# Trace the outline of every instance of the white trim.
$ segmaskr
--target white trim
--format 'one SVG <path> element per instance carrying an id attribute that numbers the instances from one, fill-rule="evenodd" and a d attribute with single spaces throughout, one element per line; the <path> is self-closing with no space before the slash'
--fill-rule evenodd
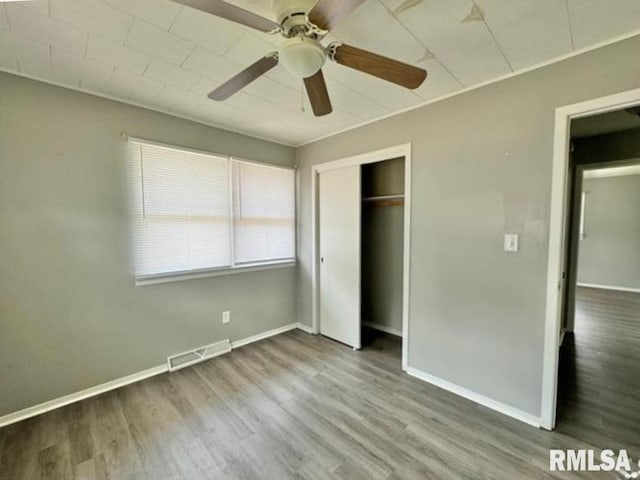
<path id="1" fill-rule="evenodd" d="M 540 418 L 516 408 L 472 391 L 468 389 L 439 378 L 409 366 L 407 373 L 412 376 L 426 382 L 488 408 L 528 424 L 540 429 Z"/>
<path id="2" fill-rule="evenodd" d="M 30 407 L 0 417 L 0 428 L 62 407 L 130 384 L 167 372 L 168 368 L 166 362 L 164 364 L 136 373 L 123 377 L 92 387 Z"/>
<path id="3" fill-rule="evenodd" d="M 377 323 L 363 322 L 363 326 L 376 330 L 389 334 L 400 337 L 402 337 L 402 331 L 389 326 Z"/>
<path id="4" fill-rule="evenodd" d="M 135 279 L 135 286 L 145 286 L 180 281 L 197 279 L 243 273 L 255 272 L 259 271 L 283 268 L 294 267 L 297 262 L 287 260 L 287 261 L 268 263 L 255 264 L 221 269 L 212 270 L 194 273 L 165 274 L 157 276 L 145 278 L 141 277 Z"/>
<path id="5" fill-rule="evenodd" d="M 319 289 L 318 220 L 317 180 L 320 172 L 383 161 L 404 156 L 405 181 L 404 224 L 403 277 L 403 287 L 402 368 L 406 371 L 408 367 L 409 321 L 410 287 L 411 209 L 411 155 L 412 151 L 411 142 L 379 150 L 365 153 L 312 166 L 311 173 L 312 243 L 311 247 L 312 309 L 312 330 L 314 334 L 320 334 L 319 311 L 318 305 L 319 297 Z"/>
<path id="6" fill-rule="evenodd" d="M 640 88 L 628 91 L 557 108 L 555 112 L 555 122 L 550 213 L 545 324 L 541 405 L 541 425 L 545 428 L 551 430 L 555 427 L 559 346 L 563 284 L 562 277 L 565 256 L 564 241 L 567 216 L 567 189 L 569 139 L 571 119 L 618 110 L 640 104 Z"/>
<path id="7" fill-rule="evenodd" d="M 135 383 L 160 374 L 168 372 L 168 366 L 166 362 L 161 365 L 98 385 L 32 406 L 0 417 L 0 428 L 19 422 L 26 419 L 40 415 L 76 402 L 87 399 L 130 384 Z M 266 332 L 232 342 L 231 343 L 231 350 L 275 335 L 298 328 L 308 332 L 308 326 L 303 326 L 299 323 L 293 323 L 288 325 L 267 331 Z"/>
<path id="8" fill-rule="evenodd" d="M 313 334 L 313 330 L 312 327 L 305 324 L 301 322 L 298 322 L 296 325 L 298 329 L 299 329 L 309 334 Z"/>
<path id="9" fill-rule="evenodd" d="M 402 367 L 404 371 L 408 369 L 409 345 L 410 289 L 411 248 L 411 199 L 412 173 L 411 150 L 411 143 L 406 146 L 405 161 L 405 179 L 404 183 L 405 187 L 404 215 L 403 260 L 403 295 L 402 300 L 403 304 L 402 313 Z"/>
<path id="10" fill-rule="evenodd" d="M 477 89 L 543 68 L 563 61 L 582 54 L 620 42 L 634 37 L 640 34 L 640 28 L 631 32 L 576 50 L 507 74 L 467 87 L 445 95 L 430 99 L 415 105 L 369 120 L 342 129 L 295 145 L 294 146 L 298 148 L 313 143 L 380 121 L 397 116 L 416 109 L 460 95 L 464 94 Z"/>
<path id="11" fill-rule="evenodd" d="M 298 323 L 292 323 L 287 325 L 273 329 L 269 330 L 265 332 L 241 339 L 235 341 L 231 341 L 231 348 L 234 349 L 277 335 L 288 331 L 293 330 L 298 328 Z"/>
<path id="12" fill-rule="evenodd" d="M 635 288 L 615 286 L 598 284 L 578 283 L 577 282 L 577 286 L 580 287 L 609 290 L 617 291 L 628 292 L 640 293 L 640 288 Z"/>
<path id="13" fill-rule="evenodd" d="M 367 152 L 349 157 L 339 159 L 314 165 L 312 169 L 315 173 L 319 173 L 327 171 L 378 162 L 385 160 L 389 160 L 394 158 L 410 156 L 411 150 L 411 143 L 407 143 L 373 151 Z"/>
<path id="14" fill-rule="evenodd" d="M 607 178 L 625 176 L 636 175 L 640 174 L 640 163 L 639 163 L 617 167 L 606 167 L 589 169 L 588 166 L 585 166 L 583 178 L 588 179 Z M 625 162 L 640 162 L 640 158 L 635 158 L 637 159 L 624 160 Z"/>

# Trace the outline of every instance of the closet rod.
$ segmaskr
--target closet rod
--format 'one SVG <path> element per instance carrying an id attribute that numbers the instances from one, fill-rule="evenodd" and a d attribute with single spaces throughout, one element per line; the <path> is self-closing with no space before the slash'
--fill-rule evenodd
<path id="1" fill-rule="evenodd" d="M 384 195 L 367 197 L 363 197 L 362 201 L 367 202 L 373 202 L 385 200 L 392 200 L 403 199 L 405 198 L 404 194 L 395 194 L 391 195 Z"/>

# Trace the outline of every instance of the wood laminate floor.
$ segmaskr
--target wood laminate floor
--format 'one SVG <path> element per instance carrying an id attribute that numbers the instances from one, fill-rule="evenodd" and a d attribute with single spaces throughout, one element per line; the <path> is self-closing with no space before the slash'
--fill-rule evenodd
<path id="1" fill-rule="evenodd" d="M 626 448 L 636 461 L 640 458 L 640 293 L 627 292 L 577 287 L 574 334 L 566 334 L 561 350 L 559 377 L 558 406 L 556 431 L 579 438 L 597 439 L 598 443 L 614 449 Z"/>
<path id="2" fill-rule="evenodd" d="M 609 475 L 549 474 L 549 448 L 578 448 L 596 445 L 599 440 L 580 430 L 569 433 L 541 431 L 403 374 L 400 367 L 401 342 L 388 336 L 375 337 L 359 352 L 322 337 L 293 331 L 235 350 L 229 354 L 172 374 L 161 375 L 5 428 L 0 430 L 0 479 L 40 479 L 190 479 L 366 479 L 474 479 L 613 478 Z"/>

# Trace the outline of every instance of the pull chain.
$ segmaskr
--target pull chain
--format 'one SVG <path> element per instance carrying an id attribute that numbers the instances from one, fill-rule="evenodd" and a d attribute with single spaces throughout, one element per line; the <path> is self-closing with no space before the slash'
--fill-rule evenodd
<path id="1" fill-rule="evenodd" d="M 301 91 L 301 112 L 305 113 L 304 98 L 304 80 L 302 80 Z"/>

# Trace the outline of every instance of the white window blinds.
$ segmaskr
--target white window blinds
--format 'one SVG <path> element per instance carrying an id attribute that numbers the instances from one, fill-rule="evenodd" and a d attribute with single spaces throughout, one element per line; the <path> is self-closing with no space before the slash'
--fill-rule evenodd
<path id="1" fill-rule="evenodd" d="M 210 270 L 231 269 L 249 264 L 270 263 L 291 260 L 295 257 L 295 176 L 293 170 L 233 160 L 228 157 L 133 141 L 129 141 L 129 169 L 132 193 L 131 208 L 135 269 L 136 277 L 164 276 Z"/>
<path id="2" fill-rule="evenodd" d="M 293 170 L 279 168 L 235 160 L 232 162 L 234 217 L 234 260 L 236 264 L 245 264 L 269 260 L 273 261 L 293 258 L 295 247 L 295 175 Z"/>

